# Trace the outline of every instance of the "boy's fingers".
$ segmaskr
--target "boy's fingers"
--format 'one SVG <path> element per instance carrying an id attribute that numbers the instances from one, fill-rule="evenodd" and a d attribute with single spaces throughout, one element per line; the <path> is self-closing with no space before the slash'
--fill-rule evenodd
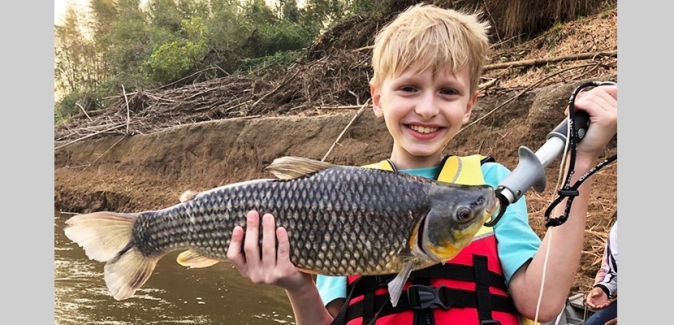
<path id="1" fill-rule="evenodd" d="M 285 228 L 279 227 L 276 231 L 276 236 L 278 240 L 278 248 L 277 253 L 278 255 L 277 260 L 282 262 L 289 261 L 289 248 L 290 250 L 289 240 L 287 232 Z"/>
<path id="2" fill-rule="evenodd" d="M 607 94 L 611 96 L 613 99 L 617 100 L 618 95 L 617 86 L 618 85 L 604 85 L 606 86 L 601 86 L 600 89 L 605 90 Z"/>
<path id="3" fill-rule="evenodd" d="M 246 231 L 244 242 L 244 247 L 245 257 L 249 268 L 257 268 L 259 264 L 260 259 L 259 242 L 259 215 L 257 211 L 249 211 L 246 217 L 247 218 Z"/>
<path id="4" fill-rule="evenodd" d="M 232 237 L 226 255 L 229 260 L 235 265 L 240 272 L 242 272 L 245 265 L 245 256 L 241 253 L 244 230 L 238 226 L 233 229 L 232 233 Z"/>
<path id="5" fill-rule="evenodd" d="M 262 219 L 263 230 L 262 245 L 262 264 L 263 268 L 269 270 L 273 268 L 276 264 L 276 245 L 275 224 L 274 217 L 270 214 L 265 214 Z"/>

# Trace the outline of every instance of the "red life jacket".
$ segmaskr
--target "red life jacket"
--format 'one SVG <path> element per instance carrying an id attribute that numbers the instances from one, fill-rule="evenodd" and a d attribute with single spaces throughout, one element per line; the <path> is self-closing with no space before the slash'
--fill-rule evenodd
<path id="1" fill-rule="evenodd" d="M 483 227 L 477 234 L 471 243 L 454 258 L 443 265 L 439 264 L 428 268 L 412 272 L 396 307 L 391 306 L 386 284 L 396 275 L 384 276 L 347 276 L 347 298 L 345 306 L 332 324 L 340 323 L 350 325 L 375 324 L 372 320 L 376 318 L 377 325 L 394 324 L 412 324 L 521 325 L 520 317 L 508 292 L 497 252 L 496 238 L 491 227 Z M 435 179 L 442 181 L 463 184 L 484 184 L 481 168 L 481 163 L 494 160 L 490 157 L 474 155 L 466 157 L 449 156 L 444 159 Z M 365 167 L 395 170 L 395 166 L 388 160 Z"/>

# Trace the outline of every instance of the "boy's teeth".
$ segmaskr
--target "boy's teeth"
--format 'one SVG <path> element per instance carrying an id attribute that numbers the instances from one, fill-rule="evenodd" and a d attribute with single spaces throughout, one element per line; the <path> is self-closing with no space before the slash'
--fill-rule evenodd
<path id="1" fill-rule="evenodd" d="M 438 130 L 440 128 L 434 127 L 426 127 L 414 125 L 411 125 L 410 127 L 411 129 L 420 133 L 426 134 L 434 132 Z"/>

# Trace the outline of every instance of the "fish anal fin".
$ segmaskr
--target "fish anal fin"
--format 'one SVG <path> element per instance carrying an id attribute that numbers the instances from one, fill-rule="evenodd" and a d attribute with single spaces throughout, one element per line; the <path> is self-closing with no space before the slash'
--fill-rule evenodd
<path id="1" fill-rule="evenodd" d="M 199 193 L 191 190 L 187 190 L 181 194 L 179 198 L 181 204 L 188 201 L 194 198 L 194 197 Z"/>
<path id="2" fill-rule="evenodd" d="M 308 158 L 288 156 L 285 156 L 274 160 L 266 169 L 273 173 L 277 178 L 287 180 L 297 178 L 316 172 L 333 167 L 333 164 L 320 161 Z"/>
<path id="3" fill-rule="evenodd" d="M 311 275 L 315 275 L 320 274 L 316 271 L 311 269 L 299 267 L 297 267 L 298 270 L 304 273 L 311 274 Z"/>
<path id="4" fill-rule="evenodd" d="M 202 254 L 195 250 L 190 249 L 183 252 L 178 255 L 177 260 L 180 265 L 192 268 L 204 268 L 212 266 L 220 262 L 219 260 L 214 259 L 203 256 Z"/>

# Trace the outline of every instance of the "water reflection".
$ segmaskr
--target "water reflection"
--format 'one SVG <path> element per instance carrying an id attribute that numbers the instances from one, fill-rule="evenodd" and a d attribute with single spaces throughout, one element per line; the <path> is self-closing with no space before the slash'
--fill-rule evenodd
<path id="1" fill-rule="evenodd" d="M 256 285 L 245 279 L 228 263 L 220 263 L 209 268 L 199 269 L 187 269 L 177 264 L 175 260 L 179 252 L 174 252 L 161 259 L 151 277 L 133 297 L 123 301 L 116 301 L 109 295 L 103 279 L 103 263 L 89 260 L 82 249 L 66 238 L 63 232 L 64 223 L 71 215 L 56 213 L 55 220 L 55 325 L 78 324 L 111 324 L 116 325 L 139 324 L 221 324 L 244 325 L 279 324 L 294 324 L 293 314 L 285 294 L 282 289 L 270 286 Z"/>

